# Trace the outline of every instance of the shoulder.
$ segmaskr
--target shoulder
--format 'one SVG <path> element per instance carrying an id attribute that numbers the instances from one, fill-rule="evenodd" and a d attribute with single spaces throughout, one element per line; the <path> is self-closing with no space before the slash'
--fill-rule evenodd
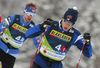
<path id="1" fill-rule="evenodd" d="M 74 28 L 75 31 L 74 32 L 77 36 L 81 35 L 80 31 Z"/>
<path id="2" fill-rule="evenodd" d="M 11 18 L 15 18 L 15 15 L 11 15 L 6 18 L 8 18 L 13 19 Z"/>
<path id="3" fill-rule="evenodd" d="M 8 19 L 10 16 L 10 19 L 15 19 L 15 17 L 20 17 L 22 15 L 14 14 L 9 16 L 8 15 Z"/>
<path id="4" fill-rule="evenodd" d="M 58 21 L 52 21 L 52 23 L 58 23 Z"/>
<path id="5" fill-rule="evenodd" d="M 52 25 L 54 25 L 58 24 L 58 21 L 52 21 Z"/>
<path id="6" fill-rule="evenodd" d="M 6 19 L 5 17 L 5 21 L 9 23 L 10 24 L 14 21 L 15 17 L 15 15 L 12 15 L 8 16 Z"/>
<path id="7" fill-rule="evenodd" d="M 14 14 L 9 16 L 12 18 L 15 18 L 17 16 L 21 16 L 23 15 Z"/>

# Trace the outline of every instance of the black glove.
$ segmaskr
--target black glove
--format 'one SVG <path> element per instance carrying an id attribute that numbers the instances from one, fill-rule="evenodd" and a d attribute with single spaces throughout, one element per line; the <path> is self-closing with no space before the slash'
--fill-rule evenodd
<path id="1" fill-rule="evenodd" d="M 47 25 L 48 26 L 51 26 L 52 23 L 51 23 L 53 20 L 49 18 L 47 20 L 43 22 L 40 26 L 41 29 L 45 29 Z"/>
<path id="2" fill-rule="evenodd" d="M 90 33 L 86 33 L 83 35 L 84 39 L 85 41 L 86 39 L 85 45 L 88 46 L 92 43 L 89 41 L 91 41 L 91 37 Z"/>
<path id="3" fill-rule="evenodd" d="M 49 18 L 47 18 L 47 20 L 52 22 L 53 20 Z"/>

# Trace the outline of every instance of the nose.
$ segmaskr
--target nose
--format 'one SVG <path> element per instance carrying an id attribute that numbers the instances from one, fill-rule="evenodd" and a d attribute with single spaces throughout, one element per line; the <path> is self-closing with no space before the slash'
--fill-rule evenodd
<path id="1" fill-rule="evenodd" d="M 65 24 L 66 27 L 69 27 L 69 24 Z"/>
<path id="2" fill-rule="evenodd" d="M 32 15 L 30 15 L 29 18 L 32 18 Z"/>

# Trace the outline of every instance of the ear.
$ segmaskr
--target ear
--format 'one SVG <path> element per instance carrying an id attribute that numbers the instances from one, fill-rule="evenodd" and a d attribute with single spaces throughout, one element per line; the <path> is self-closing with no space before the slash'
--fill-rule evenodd
<path id="1" fill-rule="evenodd" d="M 61 19 L 64 20 L 64 18 Z"/>
<path id="2" fill-rule="evenodd" d="M 62 18 L 62 21 L 64 21 L 64 18 Z"/>
<path id="3" fill-rule="evenodd" d="M 25 15 L 27 13 L 22 13 Z"/>

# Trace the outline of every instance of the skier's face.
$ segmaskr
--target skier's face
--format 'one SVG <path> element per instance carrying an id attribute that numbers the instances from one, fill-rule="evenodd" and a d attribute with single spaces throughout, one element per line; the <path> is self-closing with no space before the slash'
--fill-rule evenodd
<path id="1" fill-rule="evenodd" d="M 30 22 L 35 15 L 34 13 L 30 12 L 26 12 L 24 13 L 24 17 L 23 17 L 25 22 Z"/>
<path id="2" fill-rule="evenodd" d="M 62 26 L 63 30 L 67 31 L 68 30 L 72 27 L 72 22 L 68 21 L 63 18 L 62 19 Z"/>

